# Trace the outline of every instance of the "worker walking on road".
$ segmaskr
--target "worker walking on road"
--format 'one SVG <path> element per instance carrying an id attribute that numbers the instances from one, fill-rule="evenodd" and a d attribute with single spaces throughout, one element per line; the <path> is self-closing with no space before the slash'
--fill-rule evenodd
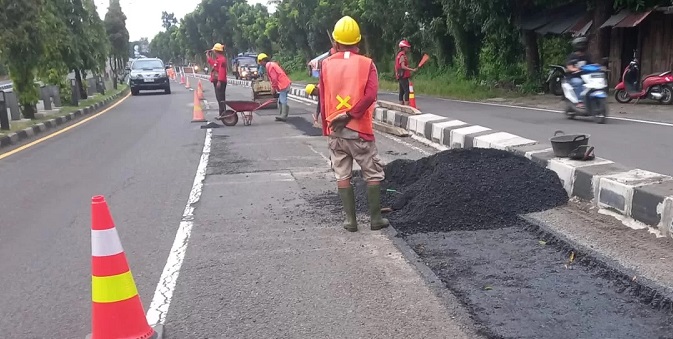
<path id="1" fill-rule="evenodd" d="M 206 52 L 208 64 L 212 67 L 210 79 L 214 86 L 219 109 L 219 115 L 222 116 L 226 109 L 226 103 L 225 105 L 226 97 L 227 75 L 227 60 L 224 54 L 224 44 L 216 43 L 211 50 L 207 51 Z"/>
<path id="2" fill-rule="evenodd" d="M 411 47 L 410 43 L 406 40 L 401 40 L 398 45 L 400 50 L 397 54 L 395 62 L 395 67 L 396 77 L 399 83 L 399 101 L 401 105 L 409 105 L 410 85 L 409 80 L 411 76 L 411 73 L 416 71 L 416 68 L 410 69 L 407 54 Z"/>
<path id="3" fill-rule="evenodd" d="M 321 121 L 320 116 L 320 112 L 321 106 L 320 106 L 319 85 L 313 84 L 307 84 L 305 88 L 305 91 L 307 95 L 316 97 L 317 98 L 317 102 L 316 111 L 314 115 L 313 120 L 314 127 L 321 127 L 320 123 Z"/>
<path id="4" fill-rule="evenodd" d="M 344 228 L 351 232 L 357 231 L 354 190 L 351 184 L 353 161 L 355 160 L 361 167 L 363 176 L 367 183 L 367 194 L 372 230 L 379 230 L 389 226 L 389 221 L 381 217 L 380 192 L 380 183 L 385 177 L 384 172 L 375 142 L 373 127 L 373 114 L 377 98 L 378 84 L 378 76 L 376 67 L 371 59 L 360 55 L 357 46 L 361 39 L 359 26 L 355 20 L 349 16 L 345 16 L 336 23 L 332 35 L 336 46 L 336 53 L 323 60 L 319 86 L 320 90 L 320 102 L 323 124 L 323 134 L 327 136 L 332 166 L 336 177 L 338 190 L 346 216 Z"/>
<path id="5" fill-rule="evenodd" d="M 291 87 L 291 81 L 284 71 L 277 62 L 270 61 L 268 56 L 264 53 L 260 53 L 257 58 L 259 64 L 264 66 L 274 92 L 279 94 L 278 100 L 279 112 L 280 116 L 275 118 L 278 121 L 286 121 L 289 113 L 288 97 L 288 93 Z"/>

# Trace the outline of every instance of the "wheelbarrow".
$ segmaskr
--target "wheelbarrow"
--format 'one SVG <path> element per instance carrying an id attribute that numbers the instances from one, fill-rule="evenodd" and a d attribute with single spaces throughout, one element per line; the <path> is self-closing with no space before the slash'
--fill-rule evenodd
<path id="1" fill-rule="evenodd" d="M 271 99 L 261 103 L 261 104 L 255 101 L 225 101 L 225 104 L 231 108 L 226 110 L 216 119 L 221 121 L 225 126 L 235 126 L 239 121 L 238 114 L 240 113 L 245 126 L 250 126 L 253 118 L 253 112 L 269 105 L 275 101 Z"/>

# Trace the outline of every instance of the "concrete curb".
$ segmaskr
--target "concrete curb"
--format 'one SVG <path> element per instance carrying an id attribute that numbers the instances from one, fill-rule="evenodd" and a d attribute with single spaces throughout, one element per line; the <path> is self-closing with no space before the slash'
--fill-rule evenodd
<path id="1" fill-rule="evenodd" d="M 29 139 L 33 138 L 68 122 L 77 120 L 85 116 L 95 114 L 119 100 L 119 98 L 129 93 L 129 89 L 125 89 L 125 90 L 115 95 L 108 97 L 103 101 L 90 106 L 79 109 L 66 115 L 53 118 L 16 132 L 0 137 L 0 149 L 5 148 L 19 144 Z"/>
<path id="2" fill-rule="evenodd" d="M 407 130 L 411 134 L 449 148 L 491 148 L 509 151 L 526 158 L 557 173 L 570 197 L 575 197 L 592 202 L 596 207 L 605 209 L 659 230 L 662 235 L 673 237 L 673 177 L 644 170 L 630 168 L 599 157 L 591 161 L 577 161 L 555 157 L 550 143 L 528 139 L 502 131 L 496 131 L 484 126 L 476 125 L 443 116 L 425 113 L 418 114 L 414 111 L 410 114 L 399 110 L 382 107 L 393 107 L 398 104 L 381 101 L 375 111 L 374 121 Z M 292 87 L 290 95 L 305 100 L 316 102 L 314 98 L 307 95 L 303 88 Z M 248 81 L 230 79 L 228 83 L 240 85 L 251 86 Z"/>

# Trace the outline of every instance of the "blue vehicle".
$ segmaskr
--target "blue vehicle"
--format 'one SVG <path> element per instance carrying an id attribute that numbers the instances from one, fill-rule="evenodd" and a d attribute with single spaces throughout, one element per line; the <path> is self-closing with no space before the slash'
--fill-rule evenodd
<path id="1" fill-rule="evenodd" d="M 245 53 L 239 53 L 236 58 L 232 59 L 232 72 L 236 79 L 252 80 L 257 79 L 260 75 L 258 71 L 257 58 L 257 54 Z"/>
<path id="2" fill-rule="evenodd" d="M 563 96 L 566 103 L 566 116 L 570 119 L 574 119 L 577 115 L 584 116 L 592 116 L 597 123 L 605 123 L 608 112 L 607 102 L 608 88 L 606 72 L 602 66 L 598 64 L 589 64 L 580 68 L 580 76 L 584 83 L 580 98 L 577 97 L 572 86 L 568 81 L 566 76 L 562 81 Z M 581 100 L 584 104 L 584 108 L 580 108 L 576 106 Z"/>

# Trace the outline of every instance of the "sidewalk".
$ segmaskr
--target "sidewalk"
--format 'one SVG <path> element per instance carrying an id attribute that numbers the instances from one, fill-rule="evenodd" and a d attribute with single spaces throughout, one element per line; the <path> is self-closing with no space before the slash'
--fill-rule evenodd
<path id="1" fill-rule="evenodd" d="M 364 215 L 359 217 L 361 232 L 347 233 L 340 226 L 341 211 L 321 209 L 320 195 L 335 191 L 333 177 L 326 161 L 326 142 L 310 124 L 310 110 L 291 102 L 293 113 L 287 125 L 272 121 L 276 110 L 265 110 L 254 117 L 252 126 L 214 129 L 209 164 L 202 197 L 197 210 L 194 228 L 167 321 L 171 338 L 199 337 L 204 338 L 476 338 L 468 316 L 458 303 L 435 294 L 433 285 L 443 285 L 440 281 L 426 282 L 414 264 L 409 262 L 386 233 L 370 231 Z M 231 86 L 227 97 L 248 100 L 246 88 Z M 382 145 L 381 154 L 392 148 Z"/>

